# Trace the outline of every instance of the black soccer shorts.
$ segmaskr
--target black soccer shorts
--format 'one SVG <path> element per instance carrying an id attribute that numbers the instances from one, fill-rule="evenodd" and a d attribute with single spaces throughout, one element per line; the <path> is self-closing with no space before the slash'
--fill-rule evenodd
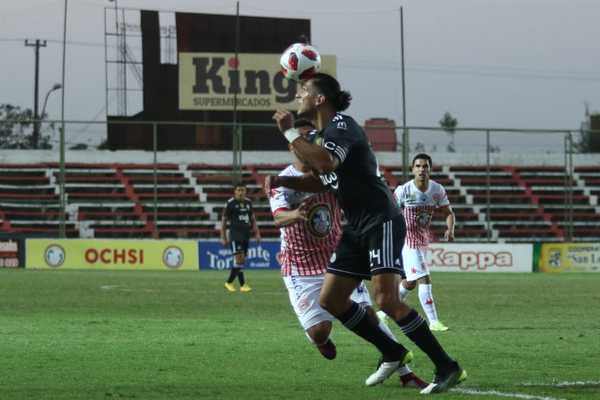
<path id="1" fill-rule="evenodd" d="M 232 240 L 230 243 L 231 249 L 233 254 L 237 254 L 242 253 L 247 254 L 248 249 L 249 245 L 249 240 Z"/>
<path id="2" fill-rule="evenodd" d="M 364 234 L 359 234 L 348 228 L 345 228 L 339 243 L 331 258 L 327 271 L 333 274 L 361 279 L 369 279 L 374 275 L 385 273 L 403 274 L 403 269 L 401 253 L 406 233 L 406 229 L 403 216 L 400 215 L 370 230 Z"/>

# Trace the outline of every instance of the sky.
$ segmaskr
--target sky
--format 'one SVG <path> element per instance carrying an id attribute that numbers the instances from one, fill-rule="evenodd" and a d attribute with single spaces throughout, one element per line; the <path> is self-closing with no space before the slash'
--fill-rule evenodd
<path id="1" fill-rule="evenodd" d="M 338 58 L 338 77 L 343 87 L 353 94 L 354 100 L 348 112 L 360 122 L 372 117 L 390 118 L 401 124 L 402 114 L 399 7 L 403 7 L 405 40 L 406 120 L 408 126 L 436 126 L 445 112 L 450 112 L 458 121 L 459 127 L 578 129 L 585 116 L 586 103 L 591 111 L 600 111 L 600 2 L 596 0 L 382 0 L 367 2 L 360 0 L 304 0 L 300 2 L 283 2 L 279 0 L 240 0 L 241 15 L 310 18 L 312 25 L 312 42 L 325 54 L 335 54 Z M 64 0 L 2 0 L 0 4 L 0 44 L 2 59 L 0 66 L 0 102 L 29 107 L 33 105 L 34 49 L 24 46 L 24 40 L 45 39 L 48 47 L 40 49 L 40 109 L 45 95 L 55 82 L 61 82 L 62 38 Z M 105 121 L 106 113 L 104 23 L 105 8 L 111 9 L 115 4 L 105 0 L 68 0 L 65 102 L 65 119 Z M 234 14 L 236 2 L 228 0 L 118 0 L 119 7 L 206 13 Z M 105 137 L 102 125 L 80 124 L 68 133 L 68 142 L 98 143 Z M 60 90 L 50 95 L 46 109 L 50 119 L 60 119 Z M 545 134 L 539 141 L 560 145 L 563 138 Z M 471 136 L 457 137 L 457 144 L 469 145 Z M 111 93 L 108 103 L 109 110 L 116 108 L 116 97 Z M 130 111 L 136 111 L 135 105 L 128 106 Z"/>

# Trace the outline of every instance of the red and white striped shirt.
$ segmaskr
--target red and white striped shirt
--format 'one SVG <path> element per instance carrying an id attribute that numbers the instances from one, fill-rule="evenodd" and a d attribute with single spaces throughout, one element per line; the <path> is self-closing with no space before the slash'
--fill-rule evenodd
<path id="1" fill-rule="evenodd" d="M 427 247 L 432 239 L 432 234 L 430 230 L 430 225 L 435 209 L 450 205 L 445 189 L 442 185 L 430 179 L 427 191 L 423 192 L 418 189 L 413 180 L 397 187 L 394 193 L 397 203 L 402 209 L 407 228 L 407 232 L 405 242 L 405 246 L 413 248 Z"/>
<path id="2" fill-rule="evenodd" d="M 307 220 L 294 222 L 281 228 L 281 246 L 280 259 L 282 276 L 311 276 L 325 273 L 330 260 L 331 255 L 336 247 L 341 236 L 341 210 L 334 195 L 330 192 L 316 193 L 308 193 L 300 192 L 284 187 L 280 187 L 271 190 L 269 198 L 272 214 L 276 215 L 279 211 L 296 209 L 304 202 L 307 206 Z M 278 175 L 283 176 L 300 176 L 304 174 L 298 170 L 291 164 Z"/>

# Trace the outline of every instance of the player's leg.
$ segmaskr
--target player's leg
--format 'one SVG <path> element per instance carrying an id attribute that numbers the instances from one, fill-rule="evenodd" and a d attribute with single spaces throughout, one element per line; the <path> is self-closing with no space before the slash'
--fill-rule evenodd
<path id="1" fill-rule="evenodd" d="M 320 307 L 319 302 L 320 291 L 323 280 L 322 274 L 317 276 L 303 277 L 295 277 L 287 276 L 283 278 L 285 284 L 288 291 L 290 302 L 300 323 L 305 331 L 308 338 L 316 347 L 319 352 L 327 359 L 334 359 L 336 356 L 336 346 L 330 338 L 333 316 L 329 313 Z"/>
<path id="2" fill-rule="evenodd" d="M 224 285 L 227 290 L 235 293 L 236 289 L 233 283 L 238 275 L 240 269 L 237 262 L 236 257 L 238 250 L 239 246 L 239 242 L 232 240 L 230 244 L 233 255 L 233 265 L 231 269 L 230 268 L 230 273 L 228 278 Z"/>
<path id="3" fill-rule="evenodd" d="M 368 268 L 368 254 L 354 234 L 345 230 L 336 250 L 332 256 L 332 261 L 325 276 L 320 299 L 321 306 L 328 311 L 343 323 L 345 327 L 372 344 L 380 351 L 385 365 L 383 371 L 375 381 L 369 380 L 365 384 L 370 385 L 382 382 L 396 371 L 400 365 L 405 364 L 412 358 L 412 354 L 400 344 L 388 336 L 379 326 L 379 321 L 373 314 L 369 314 L 364 306 L 350 299 L 350 295 L 362 279 L 368 279 L 370 275 Z M 392 367 L 387 367 L 389 362 Z"/>
<path id="4" fill-rule="evenodd" d="M 421 305 L 426 314 L 429 321 L 430 330 L 435 331 L 447 331 L 449 328 L 440 321 L 438 315 L 436 305 L 432 293 L 432 285 L 430 275 L 423 276 L 417 280 L 418 286 L 418 294 Z"/>
<path id="5" fill-rule="evenodd" d="M 399 276 L 402 269 L 401 261 L 401 247 L 404 242 L 405 228 L 404 219 L 400 216 L 384 223 L 382 227 L 368 236 L 371 271 L 373 275 L 372 281 L 375 301 L 388 316 L 396 322 L 406 336 L 425 352 L 435 365 L 436 369 L 436 376 L 433 383 L 424 389 L 424 393 L 443 392 L 466 378 L 466 374 L 454 360 L 450 358 L 430 330 L 427 324 L 417 312 L 400 300 L 398 293 Z"/>
<path id="6" fill-rule="evenodd" d="M 245 266 L 247 253 L 249 244 L 249 240 L 245 240 L 240 242 L 240 249 L 241 251 L 236 254 L 236 263 L 239 268 L 238 277 L 241 292 L 248 292 L 253 289 L 246 283 L 245 278 L 244 272 L 243 270 Z"/>
<path id="7" fill-rule="evenodd" d="M 400 366 L 396 372 L 397 372 L 400 378 L 400 381 L 403 387 L 425 388 L 428 384 L 422 380 L 412 372 L 412 371 L 407 364 Z M 352 300 L 365 306 L 368 314 L 373 318 L 376 316 L 368 290 L 363 281 L 353 292 L 351 296 Z M 379 324 L 380 329 L 384 331 L 390 338 L 397 342 L 399 342 L 384 320 L 380 319 Z M 377 365 L 376 374 L 383 362 L 381 358 Z M 375 376 L 371 379 L 367 379 L 367 381 L 371 382 L 375 380 Z"/>
<path id="8" fill-rule="evenodd" d="M 403 248 L 403 261 L 407 279 L 407 287 L 412 289 L 418 284 L 418 295 L 421 306 L 426 315 L 429 322 L 430 329 L 433 331 L 445 331 L 449 329 L 442 323 L 439 320 L 436 307 L 432 293 L 431 279 L 429 269 L 427 265 L 426 248 Z"/>

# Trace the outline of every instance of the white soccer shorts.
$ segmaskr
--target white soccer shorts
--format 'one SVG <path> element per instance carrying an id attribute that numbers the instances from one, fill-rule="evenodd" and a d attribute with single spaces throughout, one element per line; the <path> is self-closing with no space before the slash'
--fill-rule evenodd
<path id="1" fill-rule="evenodd" d="M 290 302 L 302 327 L 306 330 L 319 323 L 325 321 L 332 321 L 336 318 L 319 306 L 319 297 L 324 278 L 324 275 L 315 275 L 313 276 L 284 276 L 283 279 L 288 291 Z M 351 295 L 351 300 L 360 304 L 371 306 L 372 304 L 369 293 L 364 283 L 365 282 L 361 282 Z"/>
<path id="2" fill-rule="evenodd" d="M 427 264 L 427 247 L 415 248 L 404 246 L 402 252 L 403 266 L 407 281 L 415 281 L 422 277 L 430 274 Z"/>

